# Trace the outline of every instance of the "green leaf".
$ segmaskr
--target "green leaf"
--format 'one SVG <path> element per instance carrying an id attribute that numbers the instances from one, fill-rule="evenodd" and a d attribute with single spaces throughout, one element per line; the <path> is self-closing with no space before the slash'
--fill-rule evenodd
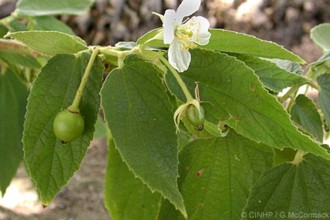
<path id="1" fill-rule="evenodd" d="M 28 93 L 26 86 L 8 69 L 4 73 L 0 73 L 0 191 L 3 196 L 8 185 L 15 174 L 23 155 L 21 139 L 22 138 L 22 134 L 26 100 Z"/>
<path id="2" fill-rule="evenodd" d="M 38 62 L 36 58 L 31 55 L 15 53 L 7 52 L 1 52 L 0 55 L 0 59 L 8 63 L 25 67 L 32 68 L 41 68 L 41 64 Z"/>
<path id="3" fill-rule="evenodd" d="M 98 115 L 97 120 L 95 124 L 95 128 L 94 137 L 96 139 L 101 139 L 106 138 L 107 134 L 106 128 L 107 128 L 105 121 L 103 119 L 100 115 Z"/>
<path id="4" fill-rule="evenodd" d="M 261 174 L 272 166 L 273 158 L 273 153 L 270 147 L 258 144 L 232 132 L 230 132 L 226 137 L 207 140 L 197 140 L 186 146 L 180 154 L 180 172 L 179 185 L 186 205 L 189 220 L 201 220 L 218 219 L 235 220 L 240 219 L 241 213 L 246 203 L 251 188 Z M 163 214 L 161 209 L 161 216 Z"/>
<path id="5" fill-rule="evenodd" d="M 262 219 L 264 218 L 254 216 L 254 213 L 273 213 L 273 216 L 268 219 L 329 219 L 330 215 L 330 162 L 310 154 L 305 156 L 302 162 L 298 164 L 288 163 L 275 167 L 270 170 L 266 171 L 253 187 L 246 207 L 242 215 L 247 217 L 242 219 Z M 300 213 L 306 215 L 306 217 L 296 217 Z M 313 213 L 319 216 L 311 216 Z"/>
<path id="6" fill-rule="evenodd" d="M 177 210 L 176 211 L 173 205 L 167 200 L 163 199 L 162 203 L 161 204 L 161 208 L 160 208 L 157 220 L 178 220 L 183 217 L 181 215 Z M 189 217 L 188 219 L 190 219 Z"/>
<path id="7" fill-rule="evenodd" d="M 324 115 L 326 121 L 329 126 L 330 124 L 330 74 L 323 74 L 317 78 L 317 81 L 320 87 L 319 98 L 320 107 Z"/>
<path id="8" fill-rule="evenodd" d="M 36 17 L 31 17 L 30 16 L 28 25 L 30 29 L 34 30 L 49 31 L 56 31 L 64 33 L 71 35 L 75 35 L 71 28 L 61 21 L 52 16 L 38 16 Z"/>
<path id="9" fill-rule="evenodd" d="M 293 121 L 302 126 L 303 130 L 307 131 L 308 132 L 319 141 L 323 143 L 323 132 L 322 121 L 317 109 L 313 103 L 310 99 L 303 95 L 300 95 L 296 98 L 295 103 L 292 107 L 291 112 L 291 117 Z"/>
<path id="10" fill-rule="evenodd" d="M 100 104 L 99 92 L 102 84 L 103 66 L 100 59 L 96 59 L 92 69 L 84 91 L 82 97 L 79 108 L 85 122 L 85 128 L 82 136 L 70 142 L 63 144 L 55 136 L 53 132 L 53 121 L 57 113 L 71 105 L 90 57 L 90 54 L 84 53 L 76 55 L 57 55 L 49 60 L 43 68 L 35 81 L 30 95 L 28 101 L 23 137 L 24 149 L 24 158 L 31 176 L 35 184 L 42 203 L 47 204 L 53 199 L 56 194 L 61 188 L 78 169 L 93 136 L 94 128 Z"/>
<path id="11" fill-rule="evenodd" d="M 27 55 L 31 56 L 32 55 L 32 51 L 25 45 L 15 40 L 12 40 L 0 39 L 0 52 L 6 52 L 15 53 L 23 55 Z"/>
<path id="12" fill-rule="evenodd" d="M 274 149 L 274 150 L 275 155 L 273 165 L 277 165 L 282 164 L 288 162 L 292 162 L 294 159 L 297 152 L 297 151 L 294 150 L 290 148 L 285 148 L 282 150 Z"/>
<path id="13" fill-rule="evenodd" d="M 93 2 L 93 0 L 55 0 L 57 1 L 51 0 L 21 0 L 17 3 L 16 7 L 16 11 L 15 11 L 18 15 L 25 16 L 35 16 L 50 15 L 63 14 L 78 15 L 83 13 L 89 9 Z"/>
<path id="14" fill-rule="evenodd" d="M 206 140 L 198 140 L 192 143 L 183 150 L 180 154 L 180 177 L 179 179 L 180 189 L 183 195 L 189 219 L 203 220 L 214 219 L 229 219 L 236 220 L 240 218 L 241 212 L 245 205 L 250 189 L 258 178 L 260 174 L 272 165 L 273 155 L 272 150 L 266 146 L 263 146 L 248 140 L 232 132 L 227 137 L 214 139 L 210 141 Z"/>
<path id="15" fill-rule="evenodd" d="M 266 87 L 275 92 L 281 92 L 285 88 L 298 85 L 301 85 L 308 82 L 307 79 L 294 73 L 289 72 L 279 67 L 273 62 L 262 59 L 255 57 L 243 55 L 233 55 L 243 62 L 248 66 L 253 69 L 258 76 L 260 80 Z"/>
<path id="16" fill-rule="evenodd" d="M 186 102 L 186 98 L 181 88 L 177 82 L 175 78 L 171 72 L 167 71 L 164 76 L 165 83 L 170 93 L 175 96 L 180 100 L 183 102 Z M 188 85 L 191 87 L 195 86 L 194 85 L 194 83 L 192 83 Z M 186 83 L 188 83 L 187 81 Z"/>
<path id="17" fill-rule="evenodd" d="M 180 132 L 178 132 L 178 138 L 177 143 L 178 141 L 178 146 L 179 152 L 190 142 L 194 139 L 193 138 L 191 134 L 192 133 L 190 133 L 186 130 L 184 126 L 180 126 Z"/>
<path id="18" fill-rule="evenodd" d="M 204 105 L 205 115 L 206 119 L 212 120 L 217 119 L 217 121 L 212 121 L 216 124 L 220 121 L 225 121 L 238 133 L 248 138 L 279 149 L 288 148 L 297 149 L 330 159 L 330 155 L 322 148 L 308 137 L 300 132 L 292 124 L 287 113 L 279 102 L 263 88 L 255 73 L 243 63 L 232 57 L 219 53 L 196 50 L 192 52 L 192 59 L 190 67 L 187 71 L 182 74 L 185 81 L 192 82 L 199 82 L 200 96 L 202 101 L 210 104 Z M 223 118 L 224 114 L 224 109 L 230 118 Z"/>
<path id="19" fill-rule="evenodd" d="M 182 198 L 177 185 L 178 169 L 178 158 L 177 137 L 175 133 L 175 128 L 173 120 L 173 113 L 171 104 L 161 80 L 158 76 L 158 72 L 153 65 L 153 64 L 140 59 L 135 56 L 129 56 L 125 61 L 125 65 L 120 69 L 116 69 L 111 72 L 107 78 L 102 91 L 102 104 L 104 109 L 105 117 L 110 129 L 115 143 L 123 159 L 127 164 L 130 170 L 154 191 L 160 192 L 164 197 L 168 199 L 185 215 L 185 209 Z"/>
<path id="20" fill-rule="evenodd" d="M 303 59 L 298 56 L 287 50 L 283 47 L 279 45 L 272 42 L 259 39 L 253 36 L 226 30 L 218 29 L 210 30 L 211 36 L 209 44 L 201 47 L 203 48 L 213 50 L 218 50 L 224 52 L 243 54 L 248 55 L 269 58 L 275 58 L 297 62 L 302 63 L 306 63 Z"/>
<path id="21" fill-rule="evenodd" d="M 0 24 L 0 38 L 2 38 L 7 34 L 8 30 L 8 28 L 2 24 Z"/>
<path id="22" fill-rule="evenodd" d="M 114 142 L 110 139 L 109 146 L 107 169 L 105 179 L 105 205 L 113 220 L 131 220 L 136 219 L 151 220 L 155 220 L 158 214 L 161 197 L 160 193 L 152 193 L 148 187 L 139 179 L 136 178 L 123 161 L 119 153 L 115 148 Z"/>
<path id="23" fill-rule="evenodd" d="M 310 78 L 314 78 L 314 79 L 323 74 L 328 73 L 330 72 L 330 51 L 327 52 L 315 62 L 314 62 L 309 65 L 310 69 L 309 70 L 308 75 Z"/>
<path id="24" fill-rule="evenodd" d="M 139 45 L 143 45 L 153 47 L 161 47 L 168 48 L 169 46 L 168 44 L 164 44 L 163 41 L 163 29 L 161 28 L 156 28 L 158 29 L 154 29 L 148 32 L 142 36 L 137 40 L 137 44 Z"/>
<path id="25" fill-rule="evenodd" d="M 263 58 L 270 61 L 274 63 L 279 67 L 289 72 L 294 73 L 300 75 L 302 75 L 304 70 L 303 69 L 301 65 L 299 63 L 286 60 L 276 59 L 271 59 Z"/>
<path id="26" fill-rule="evenodd" d="M 272 42 L 259 39 L 253 36 L 235 32 L 221 29 L 210 29 L 211 36 L 210 40 L 207 45 L 200 47 L 206 49 L 231 53 L 235 53 L 248 55 L 269 58 L 276 58 L 281 59 L 288 60 L 301 63 L 306 63 L 303 59 L 282 47 Z M 170 46 L 163 43 L 162 29 L 158 28 L 153 30 L 149 32 L 145 35 L 140 38 L 137 43 L 145 46 L 156 47 L 164 47 L 166 48 Z"/>
<path id="27" fill-rule="evenodd" d="M 31 49 L 39 52 L 46 55 L 53 56 L 57 54 L 74 54 L 84 50 L 88 49 L 85 42 L 84 42 L 80 38 L 63 33 L 54 31 L 25 31 L 21 32 L 9 33 L 6 37 L 10 37 L 15 39 L 27 45 Z"/>
<path id="28" fill-rule="evenodd" d="M 324 23 L 326 24 L 321 24 L 315 27 L 311 30 L 311 38 L 314 42 L 316 44 L 320 47 L 325 51 L 330 50 L 330 42 L 329 38 L 330 34 L 330 23 Z"/>
<path id="29" fill-rule="evenodd" d="M 26 31 L 28 30 L 25 23 L 19 18 L 17 17 L 11 17 L 11 20 L 10 18 L 7 24 L 6 23 L 8 30 L 9 28 L 9 32 Z"/>

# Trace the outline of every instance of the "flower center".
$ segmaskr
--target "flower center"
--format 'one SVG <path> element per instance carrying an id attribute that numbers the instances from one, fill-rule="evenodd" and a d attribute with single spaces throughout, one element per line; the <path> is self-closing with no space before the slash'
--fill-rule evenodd
<path id="1" fill-rule="evenodd" d="M 181 25 L 183 26 L 178 26 L 175 31 L 175 35 L 176 37 L 180 42 L 182 46 L 182 50 L 186 51 L 190 49 L 196 48 L 197 46 L 193 39 L 194 35 L 193 28 L 192 30 L 191 26 L 187 26 Z"/>

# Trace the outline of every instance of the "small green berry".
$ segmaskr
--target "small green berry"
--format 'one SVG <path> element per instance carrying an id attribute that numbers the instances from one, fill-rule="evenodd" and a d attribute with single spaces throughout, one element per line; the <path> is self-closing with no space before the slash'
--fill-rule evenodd
<path id="1" fill-rule="evenodd" d="M 186 110 L 186 115 L 189 122 L 193 125 L 194 125 L 195 129 L 199 131 L 203 130 L 204 126 L 205 117 L 204 116 L 204 110 L 201 105 L 199 109 L 195 106 L 193 105 L 189 105 Z"/>
<path id="2" fill-rule="evenodd" d="M 83 132 L 84 128 L 84 120 L 80 113 L 72 112 L 67 109 L 65 109 L 57 114 L 54 120 L 53 125 L 53 130 L 55 134 L 55 136 L 63 142 L 68 142 L 73 140 L 81 136 Z"/>

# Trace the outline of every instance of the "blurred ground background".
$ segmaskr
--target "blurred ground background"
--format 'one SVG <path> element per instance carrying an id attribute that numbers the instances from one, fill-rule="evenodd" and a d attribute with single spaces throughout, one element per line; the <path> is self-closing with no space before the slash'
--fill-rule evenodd
<path id="1" fill-rule="evenodd" d="M 330 22 L 330 0 L 204 0 L 201 9 L 196 13 L 208 18 L 212 27 L 229 29 L 254 35 L 263 39 L 274 41 L 295 52 L 309 62 L 315 61 L 321 55 L 321 51 L 309 40 L 309 33 L 312 27 L 321 23 Z M 8 189 L 4 198 L 0 199 L 0 220 L 85 220 L 94 219 L 103 220 L 110 219 L 103 205 L 103 181 L 105 172 L 106 156 L 106 144 L 104 140 L 97 140 L 92 142 L 80 169 L 47 208 L 43 208 L 37 200 L 37 196 L 30 181 L 27 176 L 23 166 L 19 168 L 17 175 Z M 174 0 L 96 0 L 90 12 L 77 17 L 71 16 L 61 16 L 60 18 L 73 28 L 76 33 L 90 44 L 112 45 L 119 41 L 134 41 L 140 36 L 150 30 L 161 25 L 158 17 L 150 13 L 154 11 L 162 14 L 166 8 L 176 8 L 180 1 Z M 0 0 L 0 18 L 7 16 L 14 10 L 16 0 Z"/>

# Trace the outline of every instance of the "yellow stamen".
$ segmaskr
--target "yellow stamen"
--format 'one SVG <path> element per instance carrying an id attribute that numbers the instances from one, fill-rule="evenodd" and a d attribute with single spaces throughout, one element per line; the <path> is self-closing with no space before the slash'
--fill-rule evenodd
<path id="1" fill-rule="evenodd" d="M 197 44 L 200 40 L 199 38 L 199 34 L 201 27 L 201 26 L 200 22 L 196 22 L 192 20 L 192 22 L 190 22 L 188 26 L 179 26 L 176 28 L 175 35 L 176 37 L 180 42 L 182 46 L 181 50 L 186 51 L 197 47 L 197 45 L 193 40 L 194 33 L 193 32 L 194 26 L 195 28 L 197 24 L 197 40 L 196 38 Z"/>

